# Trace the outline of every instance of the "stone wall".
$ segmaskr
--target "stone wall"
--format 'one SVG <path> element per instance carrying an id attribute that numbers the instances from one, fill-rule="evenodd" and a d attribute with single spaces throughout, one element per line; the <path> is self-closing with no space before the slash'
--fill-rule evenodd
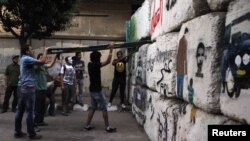
<path id="1" fill-rule="evenodd" d="M 133 25 L 127 24 L 127 39 L 134 40 L 140 40 L 146 36 L 157 41 L 152 44 L 143 45 L 133 57 L 131 63 L 130 72 L 131 72 L 129 85 L 130 85 L 129 95 L 133 113 L 138 122 L 145 130 L 152 141 L 179 140 L 196 141 L 207 140 L 207 126 L 214 124 L 226 125 L 231 124 L 250 124 L 250 111 L 248 107 L 248 103 L 250 99 L 250 47 L 250 0 L 209 0 L 205 1 L 195 0 L 145 0 L 142 9 L 150 7 L 150 11 L 149 19 L 144 18 L 138 25 L 135 21 Z M 145 26 L 147 35 L 139 36 L 135 36 L 139 31 L 137 26 Z M 134 14 L 131 18 L 130 23 L 137 19 L 142 19 L 140 14 Z M 145 10 L 144 17 L 148 17 L 148 10 Z"/>

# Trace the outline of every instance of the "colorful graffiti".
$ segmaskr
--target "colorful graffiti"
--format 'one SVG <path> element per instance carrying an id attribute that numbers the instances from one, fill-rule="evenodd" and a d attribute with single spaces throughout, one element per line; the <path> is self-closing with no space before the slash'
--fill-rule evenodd
<path id="1" fill-rule="evenodd" d="M 153 8 L 151 9 L 154 11 L 151 11 L 152 16 L 151 19 L 151 24 L 150 33 L 152 34 L 155 30 L 156 27 L 159 23 L 162 24 L 162 20 L 163 16 L 162 17 L 163 13 L 163 0 L 160 0 L 160 2 L 159 7 L 157 7 L 158 5 L 156 4 L 159 0 L 153 0 L 152 4 Z"/>
<path id="2" fill-rule="evenodd" d="M 179 45 L 177 55 L 176 63 L 177 71 L 177 97 L 183 99 L 183 91 L 184 77 L 187 73 L 187 42 L 186 37 L 185 37 L 188 32 L 188 28 L 186 28 L 184 34 L 181 39 L 180 38 Z"/>
<path id="3" fill-rule="evenodd" d="M 221 69 L 223 89 L 222 90 L 223 94 L 226 91 L 229 97 L 233 97 L 235 95 L 236 98 L 240 97 L 241 89 L 249 89 L 250 87 L 250 33 L 246 31 L 236 31 L 235 33 L 235 29 L 240 26 L 241 23 L 246 22 L 250 20 L 250 12 L 240 17 L 239 17 L 226 26 L 224 37 L 224 43 L 225 49 L 223 53 L 222 61 L 222 65 Z"/>
<path id="4" fill-rule="evenodd" d="M 189 102 L 193 104 L 194 88 L 193 90 L 193 80 L 191 77 L 188 87 L 188 96 Z"/>
<path id="5" fill-rule="evenodd" d="M 191 123 L 195 124 L 196 118 L 196 113 L 198 109 L 197 107 L 193 106 L 192 106 L 190 114 L 190 123 Z"/>

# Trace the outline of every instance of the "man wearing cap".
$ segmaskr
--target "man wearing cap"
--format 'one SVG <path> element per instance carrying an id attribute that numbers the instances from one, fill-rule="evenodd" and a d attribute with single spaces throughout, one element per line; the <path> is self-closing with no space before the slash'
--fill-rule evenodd
<path id="1" fill-rule="evenodd" d="M 18 79 L 20 72 L 20 67 L 18 63 L 19 56 L 17 55 L 13 55 L 12 58 L 12 63 L 8 65 L 5 71 L 5 86 L 6 90 L 4 99 L 2 113 L 8 112 L 7 111 L 9 107 L 9 101 L 12 94 L 13 92 L 14 99 L 13 97 L 12 106 L 12 112 L 14 112 L 16 111 L 17 101 L 17 89 Z"/>

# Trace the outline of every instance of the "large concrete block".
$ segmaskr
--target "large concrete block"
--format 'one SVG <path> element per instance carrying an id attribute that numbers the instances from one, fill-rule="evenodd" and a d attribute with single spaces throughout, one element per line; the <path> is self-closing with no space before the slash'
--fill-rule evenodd
<path id="1" fill-rule="evenodd" d="M 211 11 L 226 11 L 227 9 L 227 7 L 230 1 L 233 1 L 231 0 L 207 0 L 209 6 Z"/>
<path id="2" fill-rule="evenodd" d="M 153 0 L 145 0 L 140 8 L 132 15 L 131 20 L 127 22 L 126 27 L 126 33 L 127 41 L 136 41 L 149 36 L 150 22 L 150 9 L 151 1 Z"/>
<path id="3" fill-rule="evenodd" d="M 190 104 L 187 105 L 183 105 L 178 116 L 178 119 L 176 127 L 176 140 L 181 141 L 183 140 L 188 141 L 206 141 L 208 138 L 208 125 L 233 125 L 242 124 L 230 119 L 230 118 L 220 115 L 216 115 L 205 112 Z"/>
<path id="4" fill-rule="evenodd" d="M 146 117 L 147 117 L 144 126 L 145 131 L 148 135 L 152 141 L 160 141 L 173 140 L 175 139 L 177 123 L 179 111 L 179 108 L 182 102 L 172 99 L 163 99 L 158 93 L 154 92 L 150 91 L 152 92 L 148 92 L 148 109 L 145 113 Z"/>
<path id="5" fill-rule="evenodd" d="M 151 89 L 156 91 L 160 94 L 165 96 L 166 97 L 172 97 L 176 95 L 175 86 L 176 88 L 176 56 L 178 41 L 178 33 L 174 32 L 176 33 L 170 33 L 163 36 L 157 37 L 156 42 L 148 47 L 147 58 L 147 65 L 146 74 L 147 86 Z"/>
<path id="6" fill-rule="evenodd" d="M 150 24 L 150 30 L 151 38 L 154 39 L 157 37 L 162 35 L 168 32 L 179 29 L 183 23 L 189 20 L 206 13 L 209 12 L 209 7 L 207 3 L 207 1 L 203 0 L 152 0 L 150 16 L 151 23 Z"/>
<path id="7" fill-rule="evenodd" d="M 135 85 L 129 84 L 128 87 L 129 87 L 128 90 L 129 94 L 128 92 L 128 100 L 130 104 L 132 104 L 134 100 L 134 96 L 133 98 L 134 93 Z"/>
<path id="8" fill-rule="evenodd" d="M 226 18 L 226 23 L 224 39 L 224 45 L 225 49 L 221 61 L 222 68 L 221 72 L 222 78 L 222 91 L 220 97 L 220 105 L 222 113 L 238 120 L 247 122 L 249 125 L 250 121 L 250 111 L 249 107 L 250 95 L 250 0 L 236 0 L 231 2 L 229 6 L 228 11 Z"/>
<path id="9" fill-rule="evenodd" d="M 134 88 L 133 95 L 132 112 L 134 115 L 138 123 L 143 126 L 146 120 L 146 117 L 145 112 L 147 108 L 146 103 L 147 105 L 147 92 L 146 88 L 145 88 L 140 85 L 136 85 Z"/>
<path id="10" fill-rule="evenodd" d="M 135 55 L 136 59 L 135 57 L 135 65 L 133 73 L 134 77 L 133 76 L 134 80 L 132 80 L 132 84 L 145 85 L 146 85 L 146 66 L 147 54 L 147 50 L 149 45 L 147 44 L 142 46 L 141 46 L 139 50 Z"/>
<path id="11" fill-rule="evenodd" d="M 131 85 L 135 85 L 136 84 L 135 80 L 136 74 L 137 58 L 138 52 L 134 53 L 131 57 L 130 60 L 129 64 L 130 62 L 130 67 L 128 67 L 129 80 L 129 84 Z"/>
<path id="12" fill-rule="evenodd" d="M 211 13 L 192 20 L 184 24 L 181 29 L 179 36 L 179 45 L 177 55 L 177 88 L 177 97 L 195 105 L 206 111 L 213 112 L 219 112 L 219 105 L 220 83 L 220 78 L 219 61 L 221 53 L 221 49 L 220 43 L 222 39 L 225 17 L 225 13 Z"/>

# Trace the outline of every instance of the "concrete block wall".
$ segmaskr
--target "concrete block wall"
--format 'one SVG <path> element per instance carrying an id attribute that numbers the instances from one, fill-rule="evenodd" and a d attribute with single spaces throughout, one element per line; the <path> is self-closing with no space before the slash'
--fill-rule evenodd
<path id="1" fill-rule="evenodd" d="M 150 33 L 150 9 L 152 1 L 153 0 L 145 0 L 141 7 L 132 15 L 131 20 L 127 21 L 126 26 L 131 28 L 126 28 L 126 40 L 129 41 L 136 41 L 140 39 L 148 37 Z M 146 26 L 141 26 L 144 25 Z"/>
<path id="2" fill-rule="evenodd" d="M 152 0 L 150 17 L 150 38 L 157 40 L 152 44 L 142 46 L 139 50 L 133 57 L 131 70 L 132 74 L 129 84 L 131 89 L 129 91 L 132 104 L 132 111 L 138 122 L 145 130 L 152 141 L 176 140 L 178 141 L 185 140 L 194 141 L 207 140 L 207 126 L 214 124 L 226 125 L 231 124 L 250 124 L 250 111 L 248 107 L 250 96 L 250 26 L 249 22 L 250 12 L 250 0 L 238 0 L 198 1 L 194 0 L 190 1 Z M 175 22 L 177 15 L 181 15 L 176 22 Z M 163 21 L 168 17 L 170 22 Z M 132 31 L 137 32 L 137 28 L 130 31 Z"/>

